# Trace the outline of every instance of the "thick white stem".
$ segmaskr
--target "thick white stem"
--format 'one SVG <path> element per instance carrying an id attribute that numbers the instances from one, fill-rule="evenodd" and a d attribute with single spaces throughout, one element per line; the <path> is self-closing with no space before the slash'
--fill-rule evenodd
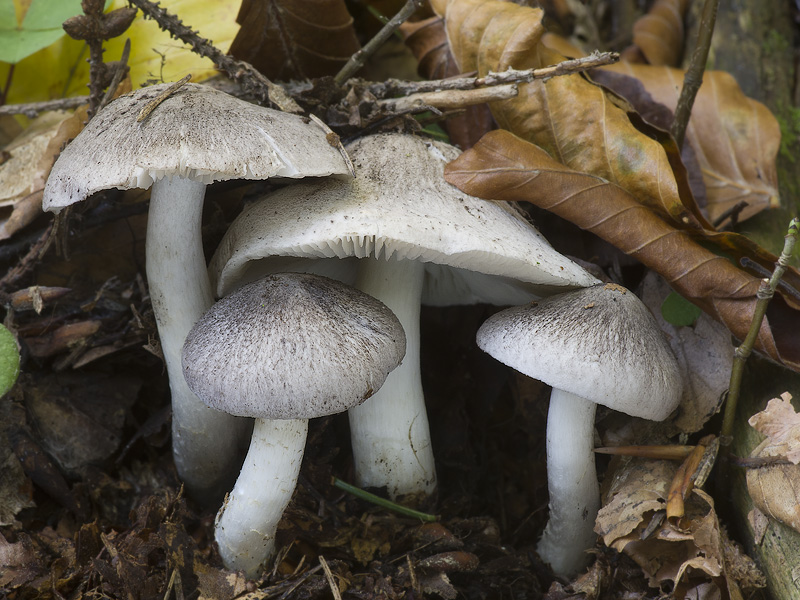
<path id="1" fill-rule="evenodd" d="M 300 471 L 308 427 L 308 420 L 276 420 L 256 419 L 249 450 L 233 490 L 226 499 L 216 518 L 215 537 L 224 564 L 228 569 L 244 571 L 248 577 L 256 577 L 274 551 L 277 526 L 292 497 Z"/>
<path id="2" fill-rule="evenodd" d="M 201 241 L 201 224 L 205 184 L 175 177 L 157 181 L 152 185 L 146 244 L 146 264 L 149 289 L 169 378 L 172 398 L 173 452 L 177 471 L 191 495 L 202 501 L 217 499 L 230 488 L 240 459 L 240 441 L 249 426 L 248 421 L 209 409 L 190 390 L 184 380 L 181 364 L 181 350 L 188 331 L 213 302 Z"/>
<path id="3" fill-rule="evenodd" d="M 418 261 L 366 258 L 359 261 L 359 273 L 355 286 L 386 304 L 397 316 L 406 333 L 406 353 L 402 364 L 390 373 L 382 387 L 370 398 L 361 405 L 349 411 L 349 417 L 356 475 L 359 485 L 366 487 L 387 487 L 391 499 L 408 494 L 431 495 L 436 488 L 436 477 L 427 416 L 420 375 L 420 304 L 424 274 L 424 265 Z"/>
<path id="4" fill-rule="evenodd" d="M 555 573 L 565 577 L 572 577 L 589 564 L 590 555 L 585 552 L 595 545 L 596 535 L 593 530 L 597 513 L 600 507 L 600 497 L 593 450 L 593 436 L 596 405 L 584 398 L 553 388 L 549 406 L 546 438 L 548 487 L 550 496 L 549 505 L 549 520 L 537 549 L 543 560 L 550 563 Z"/>

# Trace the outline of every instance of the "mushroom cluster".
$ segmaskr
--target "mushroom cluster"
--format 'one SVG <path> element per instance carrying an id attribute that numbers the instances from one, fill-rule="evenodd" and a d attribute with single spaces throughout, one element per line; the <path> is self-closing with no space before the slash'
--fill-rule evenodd
<path id="1" fill-rule="evenodd" d="M 237 217 L 222 240 L 210 264 L 210 275 L 220 298 L 242 284 L 268 274 L 287 270 L 319 273 L 342 280 L 380 299 L 397 314 L 408 338 L 406 360 L 391 375 L 380 392 L 349 413 L 356 477 L 361 486 L 387 488 L 390 497 L 432 494 L 436 486 L 435 467 L 419 367 L 419 323 L 421 303 L 440 306 L 484 302 L 501 305 L 520 304 L 539 297 L 596 283 L 596 278 L 554 250 L 539 232 L 508 205 L 471 197 L 443 180 L 444 165 L 459 154 L 455 147 L 409 135 L 383 134 L 361 138 L 347 147 L 357 170 L 353 181 L 327 180 L 293 185 L 256 200 Z"/>
<path id="2" fill-rule="evenodd" d="M 529 222 L 508 204 L 472 198 L 444 181 L 443 166 L 459 154 L 456 148 L 410 135 L 382 134 L 361 138 L 347 147 L 357 170 L 352 180 L 346 162 L 318 126 L 299 117 L 257 107 L 205 86 L 189 84 L 162 99 L 165 86 L 152 86 L 122 97 L 100 112 L 66 149 L 53 168 L 44 193 L 43 208 L 56 211 L 106 188 L 152 187 L 147 238 L 147 276 L 172 392 L 174 456 L 179 475 L 197 499 L 208 502 L 230 487 L 231 474 L 240 474 L 218 513 L 214 533 L 225 565 L 254 577 L 273 553 L 278 523 L 293 493 L 302 461 L 308 419 L 348 411 L 356 475 L 360 486 L 385 487 L 391 497 L 432 495 L 437 482 L 420 373 L 419 306 L 483 303 L 519 306 L 496 313 L 478 330 L 477 345 L 504 363 L 553 387 L 546 431 L 550 519 L 537 549 L 558 575 L 574 575 L 585 563 L 600 498 L 592 451 L 595 405 L 602 404 L 638 417 L 663 420 L 678 404 L 682 384 L 675 360 L 647 309 L 624 287 L 605 285 L 553 248 Z M 202 249 L 200 231 L 205 187 L 216 180 L 315 177 L 274 191 L 250 204 L 232 223 L 207 269 Z M 239 472 L 240 444 L 250 420 L 256 420 L 246 459 Z"/>

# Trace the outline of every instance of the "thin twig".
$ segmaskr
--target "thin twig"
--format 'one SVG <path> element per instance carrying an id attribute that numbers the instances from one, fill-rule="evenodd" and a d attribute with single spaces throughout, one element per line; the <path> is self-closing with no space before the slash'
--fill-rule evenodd
<path id="1" fill-rule="evenodd" d="M 302 113 L 303 111 L 281 86 L 273 83 L 250 64 L 227 55 L 213 45 L 208 39 L 200 37 L 198 33 L 182 23 L 179 18 L 169 13 L 157 4 L 148 0 L 128 0 L 129 4 L 137 7 L 148 17 L 154 20 L 162 30 L 166 31 L 174 38 L 189 45 L 194 53 L 213 61 L 217 68 L 242 85 L 246 92 L 255 96 L 262 102 L 269 101 L 285 112 Z"/>
<path id="2" fill-rule="evenodd" d="M 42 112 L 73 109 L 88 102 L 89 96 L 85 95 L 81 96 L 29 103 L 0 106 L 0 115 L 6 115 L 21 114 L 32 119 Z"/>
<path id="3" fill-rule="evenodd" d="M 722 445 L 730 446 L 743 371 L 747 359 L 751 353 L 756 340 L 761 329 L 761 325 L 769 303 L 772 298 L 780 280 L 788 265 L 794 249 L 795 244 L 800 236 L 800 219 L 794 218 L 790 223 L 786 236 L 783 250 L 777 261 L 771 278 L 762 280 L 756 295 L 757 299 L 750 328 L 747 335 L 741 345 L 735 349 L 734 357 L 721 432 Z"/>
<path id="4" fill-rule="evenodd" d="M 501 72 L 490 72 L 482 77 L 456 77 L 445 79 L 421 81 L 409 81 L 393 79 L 389 79 L 385 82 L 365 84 L 369 92 L 379 99 L 394 96 L 401 96 L 419 93 L 446 90 L 463 90 L 514 83 L 522 83 L 581 72 L 601 66 L 615 63 L 619 61 L 619 54 L 612 52 L 595 53 L 585 57 L 567 60 L 547 67 L 522 70 L 511 69 Z"/>
<path id="5" fill-rule="evenodd" d="M 676 108 L 675 115 L 671 129 L 671 134 L 676 141 L 679 150 L 682 146 L 696 95 L 701 85 L 714 29 L 719 0 L 706 0 L 699 29 L 697 45 L 692 55 L 691 63 L 685 75 L 682 90 Z"/>
<path id="6" fill-rule="evenodd" d="M 188 74 L 162 91 L 157 97 L 147 103 L 140 111 L 136 119 L 137 122 L 143 122 L 157 107 L 178 90 L 191 80 L 192 75 Z"/>
<path id="7" fill-rule="evenodd" d="M 446 90 L 431 92 L 425 92 L 397 98 L 384 99 L 378 102 L 388 111 L 400 111 L 419 106 L 432 106 L 442 110 L 450 110 L 496 101 L 509 99 L 517 96 L 519 92 L 517 84 L 507 84 L 495 86 L 464 90 Z"/>
<path id="8" fill-rule="evenodd" d="M 390 19 L 378 33 L 363 47 L 351 56 L 351 57 L 341 70 L 334 77 L 334 82 L 340 86 L 346 81 L 364 65 L 370 56 L 376 52 L 388 39 L 416 10 L 422 6 L 422 0 L 407 0 L 405 4 L 395 16 Z"/>
<path id="9" fill-rule="evenodd" d="M 319 561 L 323 568 L 323 570 L 329 585 L 329 587 L 335 600 L 342 600 L 341 593 L 331 570 L 327 562 L 321 553 L 319 556 Z"/>
<path id="10" fill-rule="evenodd" d="M 114 96 L 118 87 L 128 71 L 128 62 L 130 54 L 131 44 L 129 37 L 125 42 L 120 60 L 116 65 L 115 71 L 107 90 L 98 107 L 98 112 L 110 103 Z"/>

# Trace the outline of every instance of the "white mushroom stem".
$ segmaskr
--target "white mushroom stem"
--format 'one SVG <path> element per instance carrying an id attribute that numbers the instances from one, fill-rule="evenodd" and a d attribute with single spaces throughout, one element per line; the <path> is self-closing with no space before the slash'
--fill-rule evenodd
<path id="1" fill-rule="evenodd" d="M 554 388 L 551 394 L 548 416 L 546 437 L 547 455 L 547 473 L 549 492 L 549 519 L 543 535 L 538 544 L 537 550 L 543 560 L 551 565 L 555 573 L 568 577 L 575 575 L 589 563 L 590 557 L 585 550 L 594 546 L 596 538 L 593 528 L 600 505 L 600 497 L 593 450 L 593 438 L 596 404 L 576 395 Z"/>
<path id="2" fill-rule="evenodd" d="M 201 226 L 205 184 L 178 177 L 156 181 L 152 186 L 146 243 L 146 267 L 151 299 L 171 388 L 173 451 L 177 472 L 193 496 L 202 501 L 220 497 L 231 486 L 231 473 L 235 473 L 239 458 L 238 442 L 248 425 L 248 421 L 207 408 L 187 386 L 182 373 L 181 352 L 185 338 L 192 327 L 213 302 L 202 245 Z"/>
<path id="3" fill-rule="evenodd" d="M 392 499 L 408 494 L 430 495 L 436 488 L 436 477 L 427 416 L 420 375 L 420 307 L 425 267 L 420 261 L 365 258 L 359 261 L 359 271 L 355 286 L 381 301 L 393 311 L 402 325 L 406 335 L 406 353 L 401 365 L 389 374 L 381 389 L 359 406 L 348 411 L 357 482 L 363 487 L 386 487 Z"/>
<path id="4" fill-rule="evenodd" d="M 236 483 L 217 515 L 215 525 L 215 537 L 224 565 L 231 570 L 243 571 L 248 577 L 256 577 L 260 572 L 264 564 L 273 553 L 278 524 L 292 497 L 300 471 L 309 422 L 305 419 L 282 420 L 256 419 L 249 450 Z"/>

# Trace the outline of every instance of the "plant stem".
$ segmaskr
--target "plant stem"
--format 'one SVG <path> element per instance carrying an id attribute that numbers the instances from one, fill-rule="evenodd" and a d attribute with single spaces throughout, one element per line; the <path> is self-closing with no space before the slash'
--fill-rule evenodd
<path id="1" fill-rule="evenodd" d="M 780 280 L 787 267 L 800 232 L 800 220 L 794 218 L 790 223 L 786 236 L 783 250 L 777 261 L 772 277 L 763 279 L 756 295 L 757 299 L 750 328 L 743 342 L 734 352 L 734 362 L 732 368 L 721 433 L 721 443 L 728 447 L 732 440 L 732 435 L 744 366 L 752 350 L 761 328 L 761 325 L 769 303 L 772 298 Z"/>
<path id="2" fill-rule="evenodd" d="M 334 477 L 333 482 L 334 486 L 355 496 L 363 500 L 393 511 L 403 515 L 419 519 L 426 522 L 435 522 L 439 520 L 439 516 L 421 512 L 396 503 L 389 500 L 365 491 Z"/>
<path id="3" fill-rule="evenodd" d="M 272 82 L 250 64 L 227 55 L 217 48 L 207 39 L 200 36 L 198 32 L 185 25 L 180 19 L 155 3 L 148 0 L 128 0 L 129 4 L 133 5 L 143 12 L 145 16 L 153 19 L 161 29 L 167 32 L 174 38 L 190 46 L 193 52 L 214 62 L 217 68 L 224 72 L 232 79 L 240 83 L 248 93 L 255 95 L 262 102 L 269 101 L 285 112 L 302 113 L 303 111 L 282 87 Z"/>
<path id="4" fill-rule="evenodd" d="M 355 53 L 334 77 L 334 82 L 340 86 L 364 65 L 368 59 L 416 10 L 422 6 L 422 0 L 408 0 L 405 4 L 395 16 L 387 22 L 381 30 L 362 48 Z"/>
<path id="5" fill-rule="evenodd" d="M 719 0 L 706 0 L 699 29 L 697 45 L 693 53 L 690 65 L 685 75 L 680 97 L 676 107 L 671 133 L 676 142 L 679 149 L 682 147 L 692 108 L 696 95 L 701 85 L 715 24 Z"/>

